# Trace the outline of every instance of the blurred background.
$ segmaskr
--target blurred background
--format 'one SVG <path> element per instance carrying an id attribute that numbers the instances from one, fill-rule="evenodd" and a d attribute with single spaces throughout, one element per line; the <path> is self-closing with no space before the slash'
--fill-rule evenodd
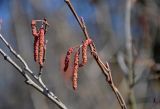
<path id="1" fill-rule="evenodd" d="M 160 109 L 160 64 L 160 0 L 132 0 L 131 7 L 127 8 L 129 0 L 71 0 L 78 14 L 84 18 L 91 38 L 95 42 L 97 50 L 101 58 L 104 62 L 108 61 L 110 65 L 115 84 L 124 98 L 129 109 Z M 34 62 L 33 55 L 33 42 L 34 40 L 31 31 L 31 19 L 42 19 L 46 17 L 50 25 L 46 37 L 48 41 L 47 46 L 47 50 L 46 61 L 42 78 L 50 90 L 54 92 L 69 109 L 121 109 L 115 96 L 105 79 L 105 78 L 100 69 L 89 53 L 88 54 L 88 61 L 87 65 L 79 69 L 79 73 L 78 90 L 74 91 L 72 88 L 71 77 L 72 70 L 71 66 L 67 73 L 63 72 L 65 54 L 69 47 L 80 44 L 84 40 L 84 36 L 79 26 L 68 7 L 63 0 L 0 0 L 0 19 L 2 19 L 1 29 L 0 32 L 12 46 L 26 61 L 31 69 L 36 73 L 39 69 L 38 65 Z M 16 69 L 12 66 L 0 55 L 0 109 L 58 109 L 58 107 L 37 91 L 24 83 L 25 79 L 20 75 Z M 133 60 L 131 64 L 131 69 L 129 68 L 130 64 L 128 60 L 130 57 L 127 50 L 127 33 L 130 33 L 132 40 L 132 48 L 131 48 Z M 2 41 L 0 41 L 0 47 L 20 65 L 20 63 L 9 51 Z M 131 85 L 129 83 L 130 69 L 133 73 L 132 77 L 133 81 Z M 133 94 L 134 104 L 131 102 L 130 91 Z M 127 19 L 128 17 L 131 25 L 128 24 Z M 129 12 L 131 16 L 127 16 L 127 12 Z"/>

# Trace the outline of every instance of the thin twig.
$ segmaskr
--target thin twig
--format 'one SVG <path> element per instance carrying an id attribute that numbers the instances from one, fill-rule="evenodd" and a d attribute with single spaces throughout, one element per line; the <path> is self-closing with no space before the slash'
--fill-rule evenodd
<path id="1" fill-rule="evenodd" d="M 118 90 L 114 84 L 112 78 L 111 74 L 111 70 L 110 70 L 109 66 L 105 66 L 105 65 L 100 58 L 95 47 L 95 44 L 93 43 L 88 46 L 90 46 L 90 50 L 93 57 L 97 63 L 101 70 L 105 76 L 107 81 L 115 94 L 120 105 L 122 109 L 127 109 L 126 105 L 123 98 Z M 81 20 L 78 16 L 78 15 L 75 10 L 73 6 L 70 1 L 71 0 L 65 0 L 66 3 L 70 9 L 77 21 L 83 32 L 86 39 L 90 38 L 89 37 L 89 35 L 83 19 L 82 17 Z"/>
<path id="2" fill-rule="evenodd" d="M 16 52 L 4 38 L 0 33 L 0 38 L 9 49 L 14 56 L 18 59 L 19 59 L 22 64 L 23 64 L 25 68 L 24 69 L 30 73 L 34 78 L 38 79 L 38 77 L 31 71 L 26 63 L 22 57 Z"/>
<path id="3" fill-rule="evenodd" d="M 30 85 L 36 89 L 48 98 L 53 102 L 56 104 L 57 104 L 58 107 L 62 109 L 67 109 L 67 107 L 52 93 L 54 92 L 49 91 L 47 87 L 45 85 L 42 80 L 37 77 L 28 66 L 27 64 L 21 56 L 17 53 L 16 52 L 11 46 L 4 38 L 0 33 L 0 38 L 5 44 L 9 49 L 11 53 L 13 53 L 15 57 L 21 61 L 24 66 L 24 68 L 22 68 L 13 61 L 1 48 L 0 51 L 0 52 L 6 61 L 7 61 L 17 69 L 26 79 L 26 83 Z M 30 78 L 30 76 L 24 71 L 27 71 L 41 86 L 40 86 Z"/>
<path id="4" fill-rule="evenodd" d="M 134 74 L 133 69 L 133 49 L 132 46 L 133 48 L 132 43 L 131 26 L 131 20 L 130 22 L 131 18 L 131 14 L 132 0 L 127 0 L 126 3 L 127 1 L 126 6 L 126 14 L 125 18 L 126 22 L 125 20 L 125 25 L 126 39 L 126 48 L 128 57 L 127 61 L 128 60 L 129 75 L 131 76 L 129 76 L 130 82 L 130 86 L 134 81 L 134 76 L 133 72 Z"/>

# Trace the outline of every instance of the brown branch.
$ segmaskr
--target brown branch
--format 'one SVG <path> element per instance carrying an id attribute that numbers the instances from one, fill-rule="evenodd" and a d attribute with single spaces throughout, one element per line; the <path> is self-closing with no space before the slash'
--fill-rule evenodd
<path id="1" fill-rule="evenodd" d="M 12 54 L 25 66 L 22 68 L 13 61 L 2 49 L 0 49 L 0 53 L 4 58 L 7 61 L 20 72 L 20 75 L 21 73 L 24 78 L 25 76 L 26 82 L 26 83 L 30 85 L 36 89 L 36 90 L 40 92 L 53 102 L 61 109 L 68 109 L 54 94 L 54 93 L 49 90 L 46 86 L 41 79 L 38 78 L 38 76 L 36 76 L 28 66 L 28 65 L 22 57 L 17 53 L 16 52 L 11 46 L 4 38 L 0 33 L 0 38 L 9 49 Z M 31 75 L 34 78 L 34 80 L 30 77 Z M 30 75 L 29 75 L 24 71 L 27 71 Z M 37 83 L 33 81 L 36 80 L 37 82 Z"/>
<path id="2" fill-rule="evenodd" d="M 91 53 L 93 57 L 97 63 L 101 70 L 105 76 L 107 81 L 115 94 L 120 105 L 122 109 L 127 109 L 126 105 L 123 98 L 118 90 L 114 84 L 112 79 L 110 67 L 109 67 L 107 62 L 107 66 L 103 63 L 99 56 L 95 47 L 95 44 L 93 43 L 89 45 Z M 71 0 L 65 0 L 66 3 L 70 9 L 77 21 L 83 32 L 86 39 L 90 38 L 89 37 L 89 35 L 87 29 L 85 25 L 85 23 L 82 17 L 81 20 L 78 16 L 78 15 L 75 10 L 73 6 L 70 1 Z"/>

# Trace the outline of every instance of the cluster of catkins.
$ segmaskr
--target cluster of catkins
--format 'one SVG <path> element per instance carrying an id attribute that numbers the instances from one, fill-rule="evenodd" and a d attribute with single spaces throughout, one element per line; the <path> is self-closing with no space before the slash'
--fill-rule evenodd
<path id="1" fill-rule="evenodd" d="M 31 24 L 32 30 L 32 34 L 34 37 L 34 58 L 35 62 L 38 62 L 40 66 L 43 66 L 44 61 L 45 49 L 45 36 L 44 38 L 45 34 L 45 28 L 43 24 L 40 29 L 37 31 L 36 24 L 36 20 L 32 20 Z"/>
<path id="2" fill-rule="evenodd" d="M 78 86 L 78 68 L 84 66 L 87 62 L 87 47 L 90 46 L 88 45 L 92 43 L 92 41 L 89 37 L 89 39 L 85 40 L 82 45 L 80 45 L 77 51 L 75 49 L 78 47 L 72 47 L 68 49 L 70 50 L 68 50 L 66 55 L 64 64 L 65 64 L 64 68 L 64 72 L 66 72 L 68 68 L 71 56 L 71 54 L 75 51 L 74 59 L 74 63 L 72 77 L 72 81 L 73 89 L 76 90 Z M 82 49 L 82 61 L 80 64 L 79 61 L 80 49 Z"/>

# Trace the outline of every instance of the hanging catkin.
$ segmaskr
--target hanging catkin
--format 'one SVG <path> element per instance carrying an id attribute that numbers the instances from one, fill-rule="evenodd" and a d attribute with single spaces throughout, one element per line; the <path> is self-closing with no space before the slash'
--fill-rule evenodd
<path id="1" fill-rule="evenodd" d="M 34 20 L 32 20 L 31 25 L 32 30 L 32 34 L 34 37 L 34 59 L 37 63 L 38 61 L 39 47 L 39 38 L 38 34 L 39 34 L 37 31 L 36 25 L 36 21 Z"/>
<path id="2" fill-rule="evenodd" d="M 87 63 L 87 49 L 88 45 L 92 43 L 92 40 L 90 39 L 88 39 L 84 41 L 82 47 L 82 63 L 80 64 L 80 68 L 81 67 Z"/>
<path id="3" fill-rule="evenodd" d="M 39 49 L 39 37 L 35 37 L 34 40 L 34 58 L 35 62 L 38 62 Z"/>
<path id="4" fill-rule="evenodd" d="M 36 21 L 34 20 L 32 20 L 31 24 L 32 30 L 32 34 L 34 37 L 38 37 L 38 33 L 36 27 Z"/>
<path id="5" fill-rule="evenodd" d="M 71 55 L 74 50 L 75 49 L 71 47 L 71 48 L 68 49 L 65 59 L 64 66 L 65 64 L 64 68 L 64 72 L 66 72 L 68 68 L 70 60 Z"/>
<path id="6" fill-rule="evenodd" d="M 79 61 L 79 54 L 78 50 L 75 54 L 74 58 L 74 62 L 73 73 L 72 84 L 73 82 L 73 89 L 76 90 L 78 86 L 78 82 L 77 84 L 78 80 L 78 75 Z"/>
<path id="7" fill-rule="evenodd" d="M 39 63 L 42 67 L 43 66 L 44 54 L 44 31 L 45 33 L 44 28 L 40 28 L 39 33 Z"/>

